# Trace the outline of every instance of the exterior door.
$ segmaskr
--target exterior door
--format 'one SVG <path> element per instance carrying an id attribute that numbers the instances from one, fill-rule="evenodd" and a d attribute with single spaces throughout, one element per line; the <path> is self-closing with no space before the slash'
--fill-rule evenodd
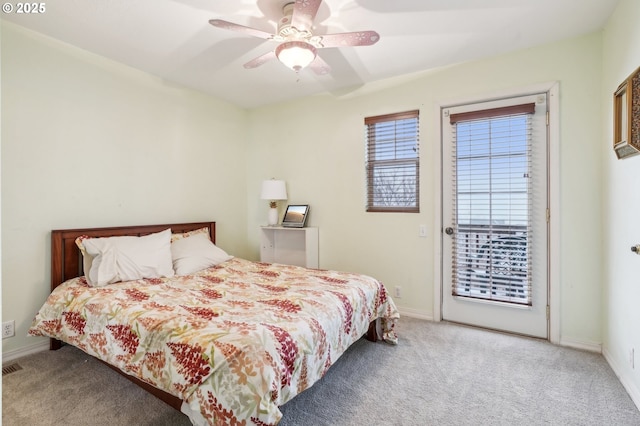
<path id="1" fill-rule="evenodd" d="M 542 93 L 508 99 L 442 108 L 442 221 L 442 316 L 445 320 L 544 338 L 548 337 L 548 167 L 547 94 Z"/>

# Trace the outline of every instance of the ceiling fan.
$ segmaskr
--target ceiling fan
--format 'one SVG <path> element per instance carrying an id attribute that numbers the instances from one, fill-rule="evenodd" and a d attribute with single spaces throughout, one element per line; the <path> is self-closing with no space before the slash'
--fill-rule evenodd
<path id="1" fill-rule="evenodd" d="M 283 7 L 283 16 L 279 21 L 276 35 L 258 29 L 245 26 L 219 19 L 213 19 L 208 22 L 216 27 L 239 32 L 256 37 L 281 43 L 274 50 L 255 58 L 243 65 L 246 69 L 255 68 L 274 58 L 296 72 L 298 72 L 307 66 L 319 75 L 326 74 L 331 70 L 329 66 L 317 53 L 317 49 L 334 47 L 353 46 L 366 46 L 375 44 L 381 38 L 376 31 L 362 31 L 322 35 L 313 35 L 312 26 L 322 0 L 295 0 L 295 2 L 286 3 Z"/>

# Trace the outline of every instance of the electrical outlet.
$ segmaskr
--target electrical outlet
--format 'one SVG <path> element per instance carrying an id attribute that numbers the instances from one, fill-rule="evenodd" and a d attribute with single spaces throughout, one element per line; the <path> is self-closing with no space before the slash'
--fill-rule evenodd
<path id="1" fill-rule="evenodd" d="M 10 320 L 12 321 L 3 322 L 2 325 L 2 338 L 5 339 L 3 338 L 13 337 L 15 334 L 15 324 L 14 320 Z"/>
<path id="2" fill-rule="evenodd" d="M 401 298 L 401 287 L 397 286 L 395 288 L 395 297 L 397 298 Z"/>

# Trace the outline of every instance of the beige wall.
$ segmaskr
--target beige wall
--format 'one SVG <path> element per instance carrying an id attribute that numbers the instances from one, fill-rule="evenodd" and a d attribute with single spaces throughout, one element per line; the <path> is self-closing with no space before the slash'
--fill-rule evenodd
<path id="1" fill-rule="evenodd" d="M 573 296 L 560 299 L 562 335 L 574 341 L 600 342 L 599 253 L 597 248 L 584 257 L 576 247 L 598 246 L 599 234 L 581 232 L 600 223 L 598 194 L 582 189 L 598 186 L 599 108 L 584 99 L 600 99 L 600 36 L 593 35 L 501 57 L 431 72 L 404 83 L 386 82 L 387 88 L 336 96 L 320 96 L 246 112 L 202 95 L 167 85 L 152 77 L 6 24 L 3 28 L 3 298 L 13 303 L 4 303 L 3 320 L 16 319 L 19 337 L 5 341 L 5 349 L 26 345 L 23 335 L 34 311 L 46 294 L 48 279 L 48 230 L 56 228 L 215 218 L 220 222 L 220 243 L 233 253 L 258 258 L 258 226 L 264 223 L 266 207 L 258 195 L 260 181 L 271 176 L 287 180 L 291 202 L 312 204 L 309 224 L 320 227 L 320 266 L 376 275 L 390 287 L 403 286 L 403 298 L 397 302 L 405 312 L 428 318 L 433 317 L 435 223 L 439 142 L 437 104 L 466 96 L 479 96 L 542 82 L 561 81 L 562 174 L 560 191 L 569 195 L 562 203 L 562 296 L 581 290 L 578 302 Z M 364 212 L 363 116 L 420 108 L 422 137 L 421 214 L 368 214 Z M 249 161 L 238 169 L 228 158 L 242 158 L 247 152 Z M 428 225 L 428 238 L 418 238 L 418 225 Z M 248 246 L 242 238 L 223 237 L 247 234 Z M 583 162 L 575 162 L 575 152 L 580 152 Z M 581 173 L 585 168 L 596 171 L 586 176 Z M 31 276 L 20 275 L 31 268 Z"/>
<path id="2" fill-rule="evenodd" d="M 613 93 L 621 82 L 640 66 L 640 3 L 636 0 L 621 0 L 605 29 L 603 40 L 603 133 L 600 153 L 603 165 L 603 258 L 604 262 L 603 287 L 604 313 L 603 352 L 638 406 L 640 406 L 640 258 L 629 250 L 631 246 L 640 243 L 640 155 L 618 161 L 612 149 Z M 635 349 L 635 369 L 630 364 L 630 351 Z"/>
<path id="3" fill-rule="evenodd" d="M 246 256 L 246 230 L 245 163 L 228 159 L 242 159 L 246 150 L 246 111 L 195 92 L 172 86 L 154 77 L 3 22 L 2 35 L 2 319 L 16 321 L 16 337 L 3 340 L 3 353 L 45 341 L 25 336 L 31 320 L 49 292 L 50 229 L 216 220 L 219 226 L 218 243 L 233 254 Z"/>
<path id="4" fill-rule="evenodd" d="M 560 341 L 598 349 L 601 341 L 601 215 L 600 211 L 601 151 L 601 35 L 593 34 L 587 36 L 481 61 L 450 67 L 415 77 L 409 82 L 394 84 L 389 88 L 347 95 L 343 97 L 319 96 L 251 111 L 250 164 L 248 177 L 250 226 L 248 232 L 252 247 L 257 247 L 257 227 L 265 221 L 265 208 L 258 198 L 258 184 L 261 179 L 273 175 L 288 182 L 291 203 L 311 203 L 310 225 L 318 226 L 320 231 L 320 267 L 346 269 L 370 274 L 382 280 L 390 289 L 398 285 L 402 287 L 403 297 L 395 300 L 403 312 L 432 319 L 434 313 L 433 297 L 437 264 L 434 260 L 434 252 L 439 236 L 436 222 L 439 178 L 439 105 L 457 99 L 494 95 L 498 93 L 557 80 L 560 86 L 560 138 L 559 157 L 561 176 L 554 184 L 561 195 L 558 214 L 560 229 L 555 231 L 560 250 L 552 255 L 560 257 L 559 285 Z M 369 213 L 364 212 L 364 140 L 363 117 L 401 111 L 420 108 L 421 132 L 421 213 L 415 214 Z M 418 232 L 420 223 L 428 225 L 428 238 L 419 238 Z"/>

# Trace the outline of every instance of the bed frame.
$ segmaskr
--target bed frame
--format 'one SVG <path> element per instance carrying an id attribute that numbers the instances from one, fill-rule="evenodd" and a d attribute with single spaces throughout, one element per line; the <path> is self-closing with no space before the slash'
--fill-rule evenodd
<path id="1" fill-rule="evenodd" d="M 175 233 L 181 233 L 203 228 L 208 228 L 211 240 L 216 243 L 215 222 L 194 222 L 192 223 L 114 227 L 55 230 L 51 231 L 51 288 L 52 292 L 57 286 L 70 279 L 84 275 L 83 268 L 82 255 L 75 242 L 77 237 L 85 235 L 92 238 L 119 236 L 142 236 L 163 231 L 169 228 Z M 182 404 L 182 400 L 173 395 L 167 393 L 123 372 L 107 363 L 103 363 L 155 396 L 180 411 Z M 62 346 L 62 342 L 55 339 L 50 339 L 50 350 L 57 350 Z"/>
<path id="2" fill-rule="evenodd" d="M 84 275 L 82 255 L 75 242 L 78 237 L 85 235 L 92 238 L 119 236 L 141 236 L 163 231 L 169 228 L 175 233 L 181 233 L 203 228 L 208 228 L 212 243 L 216 241 L 216 222 L 194 222 L 191 223 L 112 227 L 56 230 L 51 231 L 51 291 L 67 280 Z M 183 401 L 177 397 L 154 387 L 138 379 L 123 372 L 107 363 L 102 362 L 106 365 L 171 406 L 180 411 Z M 372 321 L 366 334 L 367 339 L 374 342 L 377 340 L 376 321 Z M 57 350 L 62 346 L 62 342 L 52 338 L 50 342 L 50 350 Z"/>

